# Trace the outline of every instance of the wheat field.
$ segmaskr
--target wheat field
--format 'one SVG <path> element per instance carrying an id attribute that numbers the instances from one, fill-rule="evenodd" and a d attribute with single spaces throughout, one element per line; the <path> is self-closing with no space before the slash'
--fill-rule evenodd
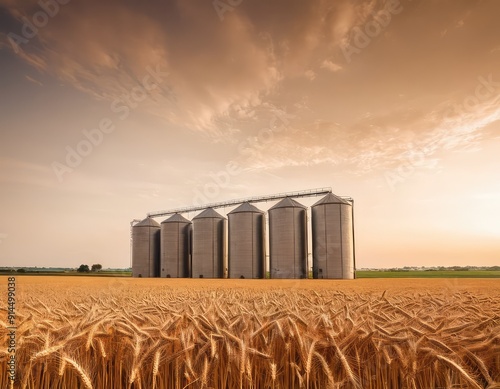
<path id="1" fill-rule="evenodd" d="M 5 298 L 0 297 L 0 376 L 1 388 L 190 388 L 500 388 L 500 282 L 496 280 L 368 280 L 342 281 L 312 280 L 215 280 L 117 279 L 89 277 L 24 277 L 17 277 L 16 382 L 9 383 L 7 372 L 7 331 Z M 0 282 L 6 284 L 5 276 Z"/>

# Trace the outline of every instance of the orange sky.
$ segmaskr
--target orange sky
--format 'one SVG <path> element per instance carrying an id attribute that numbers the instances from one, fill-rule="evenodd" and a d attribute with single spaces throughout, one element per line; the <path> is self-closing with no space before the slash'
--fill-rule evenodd
<path id="1" fill-rule="evenodd" d="M 387 267 L 421 265 L 500 265 L 500 51 L 499 2 L 494 0 L 402 0 L 332 1 L 321 0 L 162 1 L 0 0 L 0 266 L 76 266 L 101 262 L 105 268 L 129 266 L 129 222 L 151 211 L 264 194 L 331 186 L 335 194 L 352 196 L 356 203 L 356 250 L 358 267 Z M 314 198 L 301 202 L 311 206 Z"/>

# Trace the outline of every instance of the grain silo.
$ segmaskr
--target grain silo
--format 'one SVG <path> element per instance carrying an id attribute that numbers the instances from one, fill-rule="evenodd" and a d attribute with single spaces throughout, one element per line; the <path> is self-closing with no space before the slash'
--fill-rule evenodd
<path id="1" fill-rule="evenodd" d="M 270 268 L 270 274 L 271 278 L 307 278 L 307 208 L 291 198 L 287 197 L 269 209 Z"/>
<path id="2" fill-rule="evenodd" d="M 180 214 L 175 214 L 161 223 L 161 240 L 160 271 L 161 277 L 172 278 L 186 278 L 190 277 L 191 267 L 190 258 L 191 260 L 191 252 L 190 247 L 192 223 Z"/>
<path id="3" fill-rule="evenodd" d="M 228 214 L 229 258 L 228 264 L 229 278 L 264 278 L 265 264 L 265 221 L 264 212 L 247 202 L 246 201 Z"/>
<path id="4" fill-rule="evenodd" d="M 193 243 L 192 266 L 192 278 L 222 278 L 224 273 L 226 248 L 226 219 L 211 208 L 208 208 L 193 218 Z"/>
<path id="5" fill-rule="evenodd" d="M 146 218 L 132 227 L 132 277 L 159 277 L 160 246 L 160 226 L 157 222 L 150 218 Z"/>
<path id="6" fill-rule="evenodd" d="M 313 278 L 342 279 L 353 279 L 355 275 L 354 262 L 354 244 L 352 210 L 352 204 L 349 202 L 330 193 L 312 206 L 312 220 Z"/>

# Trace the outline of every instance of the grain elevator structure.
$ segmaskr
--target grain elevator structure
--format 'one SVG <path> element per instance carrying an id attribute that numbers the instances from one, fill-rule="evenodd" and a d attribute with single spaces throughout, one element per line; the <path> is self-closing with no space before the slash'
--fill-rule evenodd
<path id="1" fill-rule="evenodd" d="M 134 220 L 131 225 L 131 238 L 132 276 L 137 277 L 188 278 L 275 279 L 299 279 L 303 278 L 326 279 L 355 279 L 354 202 L 352 198 L 333 194 L 331 188 L 315 189 L 239 199 L 216 203 L 199 205 L 149 213 L 144 220 Z M 322 196 L 321 200 L 302 203 L 296 199 Z M 254 203 L 270 203 L 266 211 L 257 208 Z M 229 207 L 232 211 L 221 214 L 214 210 Z M 192 220 L 188 220 L 190 212 L 200 212 Z M 166 217 L 160 225 L 153 218 Z"/>

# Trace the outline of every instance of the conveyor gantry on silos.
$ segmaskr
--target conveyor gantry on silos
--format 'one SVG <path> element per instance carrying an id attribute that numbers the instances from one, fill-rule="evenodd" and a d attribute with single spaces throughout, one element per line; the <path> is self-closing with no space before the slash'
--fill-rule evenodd
<path id="1" fill-rule="evenodd" d="M 148 213 L 148 218 L 132 227 L 132 260 L 133 276 L 160 276 L 160 268 L 152 266 L 156 262 L 149 259 L 156 257 L 155 247 L 158 226 L 151 218 L 178 214 L 183 224 L 188 222 L 180 214 L 204 210 L 193 219 L 190 250 L 191 256 L 191 272 L 187 271 L 188 277 L 220 278 L 225 276 L 225 270 L 228 266 L 230 278 L 260 278 L 260 271 L 253 265 L 261 260 L 252 263 L 252 271 L 244 268 L 243 263 L 248 265 L 251 261 L 247 259 L 239 262 L 244 256 L 235 254 L 238 250 L 237 245 L 230 246 L 231 256 L 229 265 L 226 261 L 226 219 L 213 209 L 242 205 L 254 207 L 250 204 L 271 201 L 280 201 L 269 210 L 269 261 L 271 278 L 304 278 L 308 276 L 307 250 L 307 208 L 293 198 L 311 197 L 326 195 L 323 199 L 314 204 L 311 210 L 312 221 L 313 273 L 314 278 L 353 278 L 355 274 L 353 200 L 349 197 L 340 197 L 333 195 L 331 187 L 313 189 L 237 199 L 210 204 L 198 205 Z M 162 277 L 186 274 L 183 258 L 185 254 L 181 254 L 178 258 L 173 260 L 178 266 L 177 272 L 164 269 L 161 273 Z M 134 228 L 148 227 L 150 235 L 146 236 L 143 230 Z M 240 235 L 240 242 L 250 239 L 250 236 Z M 162 250 L 162 263 L 166 264 L 166 259 Z M 228 213 L 229 220 L 238 213 Z M 262 242 L 265 259 L 265 237 Z M 146 256 L 146 245 L 140 241 L 149 242 Z M 260 232 L 252 231 L 260 237 Z M 255 237 L 254 243 L 260 241 Z M 261 248 L 254 249 L 260 253 Z"/>

